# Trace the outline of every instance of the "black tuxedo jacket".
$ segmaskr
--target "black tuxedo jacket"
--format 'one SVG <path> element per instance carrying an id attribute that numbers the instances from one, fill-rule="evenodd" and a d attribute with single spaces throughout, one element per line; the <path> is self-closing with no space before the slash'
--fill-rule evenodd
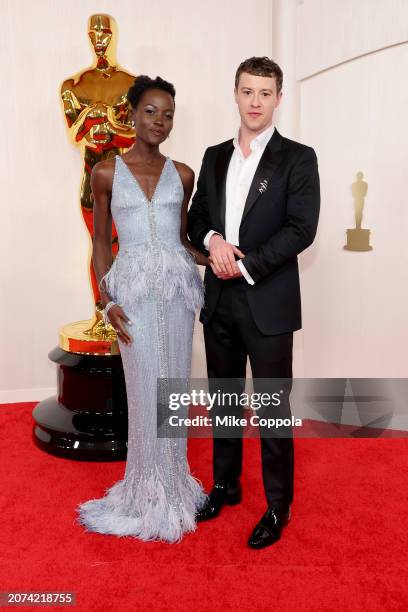
<path id="1" fill-rule="evenodd" d="M 320 191 L 317 158 L 312 148 L 281 136 L 275 128 L 257 167 L 246 201 L 239 231 L 239 247 L 245 256 L 242 262 L 256 284 L 246 284 L 247 299 L 255 322 L 262 334 L 276 334 L 294 331 L 301 328 L 301 304 L 297 255 L 312 243 L 316 233 L 320 204 Z M 208 254 L 203 244 L 203 240 L 208 231 L 212 229 L 225 236 L 226 182 L 227 170 L 234 148 L 232 139 L 208 148 L 205 152 L 197 184 L 197 189 L 188 213 L 188 234 L 193 245 L 202 252 Z M 208 324 L 216 307 L 222 285 L 226 281 L 218 279 L 208 265 L 205 274 L 205 303 L 200 313 L 200 322 Z"/>

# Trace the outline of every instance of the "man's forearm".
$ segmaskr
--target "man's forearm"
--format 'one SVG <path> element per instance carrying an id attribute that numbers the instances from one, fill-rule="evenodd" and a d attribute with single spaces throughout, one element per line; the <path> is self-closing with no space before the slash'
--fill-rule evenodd
<path id="1" fill-rule="evenodd" d="M 200 251 L 203 252 L 210 250 L 204 245 L 204 240 L 211 229 L 210 220 L 206 220 L 207 215 L 205 210 L 200 210 L 197 204 L 193 207 L 193 203 L 188 211 L 187 224 L 187 232 L 192 244 Z"/>
<path id="2" fill-rule="evenodd" d="M 216 234 L 221 235 L 220 233 L 215 231 L 216 230 L 210 230 L 205 236 L 203 240 L 203 244 L 205 249 L 208 251 L 210 250 L 210 240 L 212 236 L 212 235 Z"/>
<path id="3" fill-rule="evenodd" d="M 251 276 L 245 266 L 245 264 L 243 260 L 238 260 L 237 263 L 238 267 L 240 270 L 245 279 L 249 284 L 254 285 L 255 283 L 254 279 Z"/>
<path id="4" fill-rule="evenodd" d="M 192 199 L 191 205 L 187 215 L 187 233 L 193 245 L 202 252 L 204 252 L 203 240 L 207 233 L 212 229 L 208 205 L 207 184 L 206 178 L 207 168 L 207 150 L 204 155 L 197 183 L 196 191 Z"/>

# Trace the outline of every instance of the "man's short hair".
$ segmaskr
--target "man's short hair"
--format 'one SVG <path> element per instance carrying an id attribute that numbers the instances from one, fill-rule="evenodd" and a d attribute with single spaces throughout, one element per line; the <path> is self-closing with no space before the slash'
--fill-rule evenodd
<path id="1" fill-rule="evenodd" d="M 242 73 L 248 73 L 252 75 L 258 76 L 275 77 L 277 88 L 277 93 L 281 92 L 283 80 L 283 73 L 279 65 L 269 58 L 265 56 L 263 57 L 252 57 L 245 60 L 240 64 L 236 72 L 235 79 L 235 88 L 238 89 L 239 80 Z"/>

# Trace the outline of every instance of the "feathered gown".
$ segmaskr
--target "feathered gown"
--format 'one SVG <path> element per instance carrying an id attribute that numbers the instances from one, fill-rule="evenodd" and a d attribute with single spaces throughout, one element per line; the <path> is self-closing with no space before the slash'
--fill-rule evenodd
<path id="1" fill-rule="evenodd" d="M 129 347 L 119 340 L 126 385 L 128 405 L 128 453 L 124 477 L 106 490 L 104 498 L 88 500 L 77 507 L 78 521 L 90 531 L 121 536 L 133 536 L 142 540 L 179 541 L 184 533 L 196 529 L 195 513 L 204 505 L 206 497 L 200 482 L 190 473 L 186 453 L 186 437 L 162 438 L 157 436 L 157 378 L 187 379 L 190 375 L 192 339 L 196 310 L 203 305 L 203 285 L 193 258 L 180 241 L 180 214 L 184 193 L 182 182 L 172 160 L 167 158 L 151 202 L 147 198 L 135 177 L 121 157 L 116 154 L 111 203 L 111 211 L 118 234 L 120 248 L 111 268 L 101 281 L 111 298 L 121 306 L 133 324 L 127 327 L 134 340 Z"/>

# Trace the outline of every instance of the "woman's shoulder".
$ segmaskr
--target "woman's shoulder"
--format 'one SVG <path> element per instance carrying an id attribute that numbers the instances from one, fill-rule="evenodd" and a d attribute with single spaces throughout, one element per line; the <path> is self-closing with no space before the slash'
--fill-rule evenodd
<path id="1" fill-rule="evenodd" d="M 107 158 L 96 163 L 93 167 L 92 172 L 99 174 L 109 173 L 113 171 L 114 171 L 115 165 L 115 158 L 113 157 L 111 158 Z"/>
<path id="2" fill-rule="evenodd" d="M 193 177 L 194 179 L 194 172 L 191 167 L 190 167 L 186 164 L 185 163 L 174 160 L 172 160 L 175 166 L 179 173 L 184 175 L 187 177 Z"/>
<path id="3" fill-rule="evenodd" d="M 94 182 L 103 183 L 107 185 L 112 185 L 115 168 L 115 158 L 108 158 L 98 162 L 93 166 L 91 176 L 91 180 L 94 184 Z"/>
<path id="4" fill-rule="evenodd" d="M 182 181 L 184 188 L 188 187 L 192 184 L 194 184 L 194 180 L 195 176 L 194 171 L 186 164 L 178 161 L 172 160 L 175 166 L 175 167 L 179 174 Z"/>

